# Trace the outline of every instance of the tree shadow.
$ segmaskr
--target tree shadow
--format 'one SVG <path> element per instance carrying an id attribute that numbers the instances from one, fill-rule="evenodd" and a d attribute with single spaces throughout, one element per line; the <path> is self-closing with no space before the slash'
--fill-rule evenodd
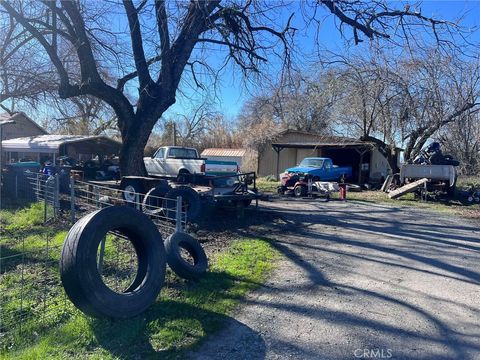
<path id="1" fill-rule="evenodd" d="M 120 320 L 91 319 L 91 325 L 99 345 L 113 355 L 123 359 L 183 359 L 187 356 L 187 352 L 198 348 L 211 335 L 217 333 L 223 328 L 227 326 L 247 340 L 250 345 L 255 347 L 255 353 L 252 353 L 252 359 L 265 359 L 265 345 L 262 337 L 255 331 L 231 317 L 216 311 L 207 309 L 203 304 L 209 299 L 220 302 L 225 301 L 238 300 L 240 296 L 228 293 L 238 279 L 223 272 L 211 272 L 198 282 L 189 282 L 170 288 L 177 294 L 178 299 L 163 299 L 157 302 L 143 314 L 132 319 Z M 214 354 L 218 352 L 214 345 L 201 350 L 207 354 Z M 184 295 L 178 294 L 180 289 L 184 291 Z"/>

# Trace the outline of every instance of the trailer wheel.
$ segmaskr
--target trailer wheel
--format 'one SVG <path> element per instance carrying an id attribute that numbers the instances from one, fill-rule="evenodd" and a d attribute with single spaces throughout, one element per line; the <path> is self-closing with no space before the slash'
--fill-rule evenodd
<path id="1" fill-rule="evenodd" d="M 143 199 L 143 194 L 145 194 L 144 184 L 138 179 L 127 179 L 122 182 L 122 196 L 125 201 L 129 205 L 135 207 L 137 199 L 136 194 L 138 194 L 138 202 L 141 203 Z"/>
<path id="2" fill-rule="evenodd" d="M 165 239 L 165 247 L 168 265 L 177 275 L 185 279 L 196 280 L 206 272 L 208 265 L 208 259 L 200 243 L 194 238 L 186 233 L 176 232 Z M 182 257 L 182 250 L 188 254 L 190 261 Z"/>
<path id="3" fill-rule="evenodd" d="M 190 175 L 190 173 L 189 171 L 185 169 L 181 169 L 178 174 L 176 179 L 178 183 L 186 183 L 189 181 L 187 181 Z"/>
<path id="4" fill-rule="evenodd" d="M 294 188 L 294 193 L 295 197 L 301 197 L 306 196 L 307 192 L 307 188 L 303 185 L 299 185 Z"/>
<path id="5" fill-rule="evenodd" d="M 147 216 L 136 210 L 125 206 L 112 206 L 94 212 L 80 219 L 70 230 L 63 245 L 60 263 L 61 280 L 67 295 L 74 304 L 78 308 L 86 314 L 96 317 L 127 318 L 140 314 L 150 306 L 156 299 L 164 283 L 166 264 L 166 256 L 161 236 L 153 223 Z M 135 270 L 128 282 L 119 290 L 105 281 L 105 272 L 114 270 L 103 268 L 99 260 L 99 251 L 102 247 L 102 240 L 106 241 L 113 236 L 117 236 L 132 248 L 132 252 L 136 255 Z M 107 255 L 111 248 L 101 253 Z M 112 275 L 121 275 L 116 272 Z"/>
<path id="6" fill-rule="evenodd" d="M 163 211 L 162 206 L 163 199 L 168 192 L 171 188 L 168 184 L 162 184 L 151 189 L 147 192 L 142 202 L 142 211 L 148 215 L 157 215 L 161 211 Z"/>
<path id="7" fill-rule="evenodd" d="M 163 208 L 164 208 L 166 217 L 171 220 L 175 220 L 176 207 L 177 197 L 180 196 L 182 197 L 182 211 L 186 213 L 188 221 L 193 221 L 199 216 L 201 208 L 201 201 L 200 197 L 196 191 L 191 188 L 187 186 L 180 186 L 170 190 L 165 194 L 165 198 L 163 202 Z"/>

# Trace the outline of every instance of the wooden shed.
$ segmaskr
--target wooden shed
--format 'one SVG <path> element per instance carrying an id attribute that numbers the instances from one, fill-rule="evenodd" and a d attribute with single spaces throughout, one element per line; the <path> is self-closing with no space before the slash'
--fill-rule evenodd
<path id="1" fill-rule="evenodd" d="M 370 181 L 380 181 L 388 175 L 391 171 L 388 162 L 385 158 L 377 149 L 374 143 L 367 142 L 351 138 L 318 134 L 293 130 L 287 130 L 280 133 L 265 145 L 258 155 L 257 172 L 259 176 L 264 176 L 273 175 L 277 177 L 286 169 L 294 166 L 298 164 L 306 157 L 331 157 L 335 165 L 344 166 L 351 166 L 353 171 L 353 181 L 357 182 Z"/>

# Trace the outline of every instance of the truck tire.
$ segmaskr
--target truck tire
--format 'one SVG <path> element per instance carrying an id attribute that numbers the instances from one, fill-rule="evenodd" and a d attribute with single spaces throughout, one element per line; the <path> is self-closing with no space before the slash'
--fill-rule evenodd
<path id="1" fill-rule="evenodd" d="M 186 233 L 176 232 L 165 239 L 165 247 L 167 262 L 171 269 L 179 276 L 185 279 L 192 280 L 196 280 L 202 276 L 206 272 L 208 265 L 208 259 L 200 243 L 194 238 Z M 185 260 L 181 255 L 181 251 L 182 249 L 186 250 L 193 260 L 193 264 Z"/>
<path id="2" fill-rule="evenodd" d="M 94 317 L 127 318 L 140 314 L 154 303 L 164 283 L 166 264 L 166 256 L 161 236 L 153 223 L 147 216 L 136 210 L 125 206 L 112 206 L 94 212 L 80 219 L 70 230 L 63 245 L 60 263 L 61 280 L 67 295 L 77 308 L 86 314 Z M 97 253 L 101 240 L 110 232 L 114 230 L 127 238 L 133 245 L 137 258 L 137 270 L 134 280 L 123 293 L 115 292 L 104 283 L 97 268 Z"/>
<path id="3" fill-rule="evenodd" d="M 143 199 L 142 204 L 142 212 L 148 215 L 159 215 L 161 211 L 163 211 L 162 207 L 163 199 L 168 192 L 172 188 L 168 185 L 162 184 L 153 188 L 148 191 Z"/>
<path id="4" fill-rule="evenodd" d="M 136 197 L 136 192 L 138 195 L 138 202 L 141 204 L 143 200 L 143 194 L 145 194 L 145 190 L 144 187 L 143 182 L 137 179 L 126 179 L 122 184 L 122 197 L 125 202 L 130 206 L 135 207 Z"/>
<path id="5" fill-rule="evenodd" d="M 193 221 L 199 216 L 201 208 L 201 201 L 200 197 L 196 191 L 191 188 L 187 186 L 179 186 L 170 190 L 165 194 L 165 198 L 163 202 L 163 206 L 165 213 L 166 217 L 171 220 L 175 220 L 176 207 L 177 197 L 182 195 L 182 211 L 185 211 L 187 216 L 187 221 Z"/>

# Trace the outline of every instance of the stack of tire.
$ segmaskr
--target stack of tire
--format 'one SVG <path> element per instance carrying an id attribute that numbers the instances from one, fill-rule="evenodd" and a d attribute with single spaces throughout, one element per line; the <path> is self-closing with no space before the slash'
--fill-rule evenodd
<path id="1" fill-rule="evenodd" d="M 122 206 L 112 206 L 91 213 L 81 219 L 70 229 L 63 246 L 60 263 L 61 280 L 66 293 L 75 306 L 88 315 L 96 317 L 121 318 L 127 318 L 140 314 L 156 301 L 164 282 L 167 262 L 173 271 L 183 278 L 193 280 L 199 279 L 207 270 L 208 264 L 206 254 L 197 240 L 187 234 L 179 232 L 169 236 L 164 242 L 154 223 L 144 214 L 130 207 Z M 121 235 L 129 240 L 135 250 L 137 258 L 137 271 L 134 279 L 128 287 L 121 293 L 115 292 L 104 283 L 97 267 L 97 253 L 101 242 L 107 234 L 113 232 Z M 193 259 L 193 264 L 183 259 L 180 252 L 183 248 Z"/>

